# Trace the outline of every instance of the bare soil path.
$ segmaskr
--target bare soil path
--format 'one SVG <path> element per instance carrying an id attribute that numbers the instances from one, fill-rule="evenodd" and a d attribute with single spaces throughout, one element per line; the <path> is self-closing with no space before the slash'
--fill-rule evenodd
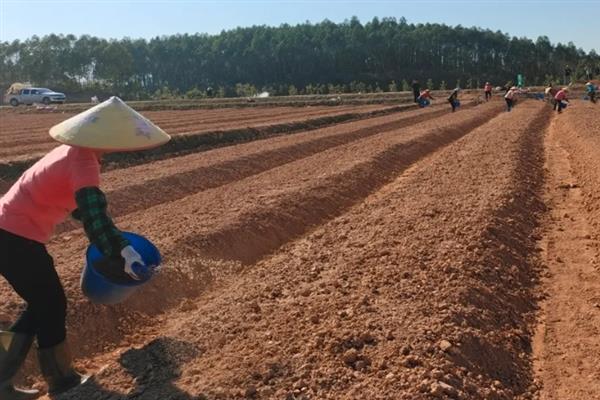
<path id="1" fill-rule="evenodd" d="M 544 283 L 547 298 L 541 305 L 540 322 L 534 341 L 534 366 L 541 388 L 539 394 L 539 400 L 585 400 L 600 399 L 600 270 L 596 264 L 598 256 L 598 243 L 595 239 L 591 215 L 585 205 L 586 191 L 595 189 L 584 177 L 579 177 L 571 161 L 585 156 L 567 143 L 570 135 L 577 143 L 580 127 L 568 125 L 566 119 L 575 119 L 573 114 L 560 116 L 552 121 L 545 140 L 547 180 L 546 187 L 546 203 L 551 207 L 542 241 L 543 259 L 548 269 Z M 586 110 L 577 110 L 583 114 Z"/>

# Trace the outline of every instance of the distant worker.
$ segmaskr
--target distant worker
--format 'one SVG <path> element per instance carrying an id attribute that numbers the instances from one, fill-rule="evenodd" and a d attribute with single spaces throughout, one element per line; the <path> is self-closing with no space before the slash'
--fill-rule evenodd
<path id="1" fill-rule="evenodd" d="M 492 90 L 493 88 L 490 82 L 486 82 L 484 86 L 485 100 L 488 101 L 491 99 L 492 95 Z"/>
<path id="2" fill-rule="evenodd" d="M 450 104 L 452 108 L 452 112 L 455 112 L 456 108 L 456 107 L 460 105 L 460 103 L 458 99 L 460 88 L 456 87 L 451 93 L 448 97 L 447 100 Z"/>
<path id="3" fill-rule="evenodd" d="M 210 86 L 209 85 L 206 89 L 206 96 L 209 97 L 213 97 L 213 88 Z"/>
<path id="4" fill-rule="evenodd" d="M 592 80 L 593 78 L 592 67 L 590 65 L 586 65 L 585 69 L 585 73 L 587 80 Z"/>
<path id="5" fill-rule="evenodd" d="M 51 396 L 64 392 L 87 381 L 89 377 L 80 374 L 74 370 L 66 337 L 66 297 L 52 258 L 46 248 L 56 226 L 70 214 L 82 222 L 86 236 L 105 256 L 119 260 L 114 268 L 136 280 L 136 264 L 145 266 L 141 257 L 117 228 L 107 213 L 107 199 L 100 189 L 100 159 L 103 154 L 112 151 L 131 151 L 152 148 L 167 142 L 170 136 L 117 98 L 112 98 L 51 128 L 50 136 L 62 144 L 52 150 L 27 170 L 0 200 L 0 273 L 28 305 L 8 331 L 0 331 L 0 400 L 22 400 L 38 398 L 37 390 L 26 390 L 15 388 L 12 381 L 25 360 L 34 340 L 37 339 L 38 359 L 41 372 L 48 384 L 48 391 Z"/>
<path id="6" fill-rule="evenodd" d="M 596 103 L 596 99 L 595 98 L 597 89 L 596 88 L 594 84 L 591 81 L 586 83 L 586 91 L 587 95 L 592 103 Z"/>
<path id="7" fill-rule="evenodd" d="M 549 83 L 545 89 L 544 93 L 546 102 L 547 102 L 553 105 L 555 110 L 556 108 L 556 104 L 554 98 L 555 94 L 556 96 L 557 91 L 552 84 L 553 83 Z"/>
<path id="8" fill-rule="evenodd" d="M 564 71 L 564 85 L 569 85 L 571 82 L 571 77 L 572 71 L 568 64 L 567 66 L 566 64 Z"/>
<path id="9" fill-rule="evenodd" d="M 518 93 L 518 88 L 514 86 L 512 86 L 506 93 L 504 97 L 507 105 L 507 112 L 510 112 L 514 106 L 514 105 L 516 101 L 516 97 Z"/>
<path id="10" fill-rule="evenodd" d="M 412 83 L 412 85 L 414 100 L 415 103 L 418 103 L 418 98 L 420 94 L 420 85 L 418 80 L 413 80 Z"/>
<path id="11" fill-rule="evenodd" d="M 568 88 L 564 87 L 556 93 L 555 98 L 556 104 L 556 108 L 558 112 L 558 113 L 562 113 L 562 110 L 566 107 L 566 103 L 570 103 L 567 97 L 568 92 Z"/>
<path id="12" fill-rule="evenodd" d="M 431 94 L 429 88 L 425 90 L 420 92 L 420 94 L 417 100 L 418 100 L 419 106 L 422 108 L 430 105 L 430 100 L 434 99 Z"/>

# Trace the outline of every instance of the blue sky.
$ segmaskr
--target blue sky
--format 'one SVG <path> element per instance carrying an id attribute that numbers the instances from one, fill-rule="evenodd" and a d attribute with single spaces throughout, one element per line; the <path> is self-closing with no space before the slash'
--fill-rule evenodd
<path id="1" fill-rule="evenodd" d="M 376 0 L 372 1 L 326 0 L 297 0 L 293 1 L 257 0 L 17 0 L 0 0 L 0 40 L 7 41 L 52 33 L 88 34 L 106 38 L 138 37 L 147 38 L 178 33 L 206 33 L 213 34 L 239 26 L 294 24 L 308 21 L 317 22 L 326 18 L 335 22 L 341 22 L 355 15 L 364 23 L 373 18 L 391 16 L 399 18 L 403 16 L 411 23 L 428 22 L 445 23 L 449 25 L 477 26 L 505 32 L 513 36 L 536 38 L 541 35 L 547 35 L 553 43 L 571 41 L 588 52 L 593 48 L 600 53 L 600 0 L 459 0 Z"/>

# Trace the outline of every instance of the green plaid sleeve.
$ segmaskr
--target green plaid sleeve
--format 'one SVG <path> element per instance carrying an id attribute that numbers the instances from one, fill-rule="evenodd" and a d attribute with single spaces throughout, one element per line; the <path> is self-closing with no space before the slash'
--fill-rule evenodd
<path id="1" fill-rule="evenodd" d="M 76 220 L 79 221 L 81 221 L 81 215 L 79 209 L 75 209 L 71 214 L 71 217 Z"/>
<path id="2" fill-rule="evenodd" d="M 97 187 L 86 187 L 79 190 L 75 193 L 75 198 L 78 209 L 77 215 L 83 224 L 84 229 L 91 243 L 95 244 L 105 256 L 119 256 L 122 249 L 130 244 L 116 227 L 107 213 L 107 202 L 104 193 Z"/>

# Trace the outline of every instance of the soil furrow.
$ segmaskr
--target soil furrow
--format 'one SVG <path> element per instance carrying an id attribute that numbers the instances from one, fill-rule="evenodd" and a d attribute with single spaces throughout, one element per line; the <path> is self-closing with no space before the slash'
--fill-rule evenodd
<path id="1" fill-rule="evenodd" d="M 358 111 L 358 107 L 345 106 L 333 108 L 315 108 L 309 107 L 302 109 L 295 108 L 282 110 L 274 109 L 270 113 L 263 110 L 248 114 L 240 110 L 236 113 L 227 114 L 207 111 L 188 114 L 184 112 L 171 113 L 168 119 L 160 118 L 160 114 L 156 117 L 152 117 L 152 112 L 144 114 L 154 122 L 171 134 L 177 134 L 199 132 L 197 127 L 200 126 L 203 131 L 208 131 L 232 127 L 236 125 L 247 126 L 247 124 L 256 125 L 277 123 L 283 120 L 312 117 L 323 115 L 334 115 L 351 111 Z M 41 124 L 35 127 L 27 125 L 11 128 L 8 121 L 3 121 L 1 129 L 0 139 L 5 147 L 13 147 L 25 145 L 29 143 L 47 143 L 52 141 L 47 134 L 49 128 L 61 120 L 51 120 L 52 123 Z M 368 111 L 386 107 L 382 106 L 362 107 L 359 110 Z M 23 124 L 23 117 L 13 123 Z M 72 115 L 63 115 L 62 119 L 66 119 Z"/>
<path id="2" fill-rule="evenodd" d="M 168 112 L 143 112 L 144 115 L 170 133 L 181 132 L 176 128 L 191 127 L 199 125 L 206 131 L 214 130 L 226 125 L 230 127 L 238 125 L 244 127 L 248 123 L 256 124 L 262 121 L 271 123 L 287 119 L 307 116 L 332 115 L 353 111 L 371 111 L 386 108 L 383 104 L 379 106 L 346 106 L 328 107 L 278 108 L 253 110 L 249 112 L 245 109 L 215 110 L 172 111 Z M 33 139 L 38 138 L 47 139 L 47 131 L 51 126 L 72 116 L 72 114 L 59 114 L 36 122 L 40 116 L 32 115 L 25 117 L 21 115 L 9 117 L 3 114 L 0 126 L 0 140 L 7 145 L 11 145 L 13 141 L 17 143 L 23 139 Z"/>
<path id="3" fill-rule="evenodd" d="M 383 149 L 358 163 L 354 163 L 347 169 L 339 165 L 333 175 L 320 177 L 311 185 L 281 197 L 275 202 L 271 201 L 268 208 L 264 210 L 255 210 L 236 219 L 234 223 L 207 235 L 184 235 L 178 242 L 177 248 L 190 247 L 211 258 L 239 261 L 245 264 L 251 264 L 296 237 L 306 233 L 309 229 L 343 213 L 350 207 L 388 182 L 407 168 L 428 154 L 458 139 L 489 120 L 496 113 L 487 111 L 474 118 L 466 119 L 457 124 L 449 124 L 414 137 L 397 137 Z"/>
<path id="4" fill-rule="evenodd" d="M 600 214 L 598 188 L 600 184 L 600 164 L 598 155 L 600 151 L 600 110 L 587 102 L 572 102 L 571 106 L 563 115 L 555 116 L 546 139 L 546 168 L 548 172 L 548 181 L 546 187 L 546 201 L 551 210 L 546 220 L 544 235 L 540 242 L 544 262 L 547 269 L 543 285 L 545 298 L 542 302 L 534 350 L 535 360 L 535 370 L 540 387 L 539 400 L 583 400 L 600 398 L 600 345 L 597 340 L 600 335 Z M 588 118 L 592 114 L 597 118 Z"/>
<path id="5" fill-rule="evenodd" d="M 405 124 L 407 119 L 411 121 L 426 121 L 425 116 L 438 116 L 440 112 L 446 111 L 440 108 L 432 107 L 425 110 L 419 109 L 407 110 L 402 112 L 351 121 L 307 131 L 299 132 L 292 135 L 281 135 L 264 140 L 250 142 L 216 149 L 206 152 L 199 152 L 177 157 L 172 157 L 146 164 L 117 170 L 110 170 L 103 173 L 103 186 L 109 191 L 122 190 L 136 182 L 139 184 L 156 179 L 164 179 L 170 176 L 177 176 L 181 173 L 187 173 L 199 168 L 205 168 L 221 164 L 227 164 L 246 157 L 252 158 L 257 157 L 262 153 L 271 152 L 275 153 L 285 148 L 291 148 L 298 145 L 344 134 L 353 134 L 357 131 L 366 131 L 396 123 Z M 263 162 L 270 162 L 266 158 Z"/>
<path id="6" fill-rule="evenodd" d="M 248 127 L 225 130 L 195 132 L 182 135 L 177 135 L 167 144 L 156 149 L 131 153 L 113 153 L 108 155 L 104 158 L 111 168 L 120 168 L 130 165 L 135 165 L 174 156 L 226 146 L 248 141 L 262 139 L 282 134 L 290 134 L 305 130 L 312 130 L 324 126 L 331 125 L 352 120 L 357 120 L 380 115 L 384 115 L 415 108 L 414 104 L 381 108 L 369 111 L 363 111 L 357 110 L 339 114 L 328 115 L 302 120 L 290 121 L 254 127 Z M 0 163 L 0 176 L 6 179 L 15 178 L 36 161 L 43 154 L 35 152 L 31 154 L 11 154 L 10 158 L 4 157 Z"/>
<path id="7" fill-rule="evenodd" d="M 324 115 L 336 115 L 359 110 L 355 107 L 342 107 L 334 109 L 330 108 L 322 110 L 300 109 L 289 111 L 280 115 L 267 113 L 264 113 L 249 117 L 245 116 L 232 117 L 225 119 L 216 119 L 212 121 L 204 121 L 200 118 L 196 120 L 195 118 L 188 120 L 177 120 L 177 122 L 172 121 L 165 124 L 165 130 L 171 134 L 178 134 L 193 133 L 197 132 L 197 125 L 205 125 L 204 130 L 208 131 L 226 128 L 237 123 L 242 126 L 246 126 L 250 125 L 254 126 L 269 125 L 283 121 L 293 121 L 306 119 L 308 117 L 313 118 Z M 370 107 L 360 108 L 361 111 L 368 111 L 386 108 L 383 106 L 379 107 Z"/>
<path id="8" fill-rule="evenodd" d="M 78 273 L 86 242 L 80 231 L 57 237 L 50 247 L 71 300 L 69 318 L 71 329 L 76 338 L 85 331 L 95 330 L 98 342 L 94 348 L 84 347 L 80 351 L 97 352 L 109 343 L 119 343 L 121 331 L 126 331 L 143 319 L 179 303 L 182 297 L 197 295 L 214 280 L 214 270 L 229 268 L 229 264 L 210 270 L 209 266 L 222 265 L 220 261 L 208 262 L 198 250 L 177 253 L 178 238 L 200 231 L 205 235 L 228 226 L 242 215 L 248 220 L 248 210 L 255 209 L 259 211 L 278 206 L 277 199 L 297 196 L 307 189 L 325 181 L 320 175 L 339 175 L 342 171 L 351 169 L 353 165 L 374 156 L 397 143 L 419 142 L 419 138 L 434 131 L 441 135 L 462 135 L 456 127 L 470 128 L 475 120 L 481 123 L 499 111 L 500 104 L 488 104 L 479 108 L 449 115 L 445 121 L 437 120 L 427 121 L 417 129 L 410 129 L 401 135 L 394 131 L 364 139 L 359 142 L 338 147 L 235 183 L 187 197 L 183 199 L 134 213 L 118 219 L 118 225 L 123 229 L 143 232 L 155 241 L 164 252 L 167 261 L 165 274 L 138 297 L 142 302 L 113 307 L 99 307 L 90 304 L 82 298 L 79 289 Z M 344 194 L 333 191 L 329 213 L 335 213 L 336 204 L 345 201 Z M 15 307 L 14 296 L 8 296 L 14 300 L 0 308 L 0 319 L 9 318 L 7 313 Z M 118 329 L 106 331 L 107 321 L 112 321 Z M 168 282 L 167 287 L 178 288 L 168 295 L 162 286 Z M 265 226 L 258 220 L 251 228 L 256 231 Z M 372 177 L 367 175 L 361 178 L 374 179 L 378 171 L 373 171 Z M 310 226 L 313 221 L 301 221 L 304 227 Z M 85 315 L 98 315 L 97 319 L 89 320 Z"/>
<path id="9" fill-rule="evenodd" d="M 529 260 L 538 213 L 542 208 L 539 198 L 542 164 L 542 136 L 547 118 L 539 102 L 524 102 L 512 112 L 498 116 L 447 147 L 417 163 L 398 178 L 345 213 L 239 274 L 234 275 L 197 299 L 184 302 L 178 312 L 169 314 L 147 337 L 131 337 L 126 347 L 141 341 L 142 346 L 112 354 L 90 391 L 110 398 L 124 389 L 144 399 L 171 397 L 242 398 L 251 392 L 262 398 L 292 398 L 300 396 L 323 399 L 389 398 L 408 399 L 452 398 L 479 399 L 527 399 L 531 378 L 527 375 L 529 334 L 536 270 L 535 260 Z M 495 326 L 481 326 L 480 321 L 496 317 L 501 321 Z M 69 399 L 89 393 L 83 389 L 65 398 Z M 496 233 L 502 225 L 510 227 L 503 236 Z M 141 370 L 150 367 L 151 375 Z"/>
<path id="10" fill-rule="evenodd" d="M 363 128 L 356 128 L 355 123 L 339 125 L 333 133 L 323 137 L 320 133 L 329 133 L 325 130 L 312 132 L 310 136 L 299 137 L 287 146 L 281 147 L 252 154 L 246 154 L 217 163 L 144 181 L 139 184 L 133 184 L 111 191 L 109 185 L 107 194 L 111 204 L 111 213 L 114 217 L 125 215 L 131 212 L 182 198 L 188 195 L 227 184 L 312 155 L 334 147 L 340 146 L 360 139 L 410 126 L 418 123 L 442 116 L 449 112 L 445 109 L 427 111 L 417 111 L 392 117 L 373 119 L 371 124 Z M 123 171 L 129 182 L 138 182 L 137 176 L 129 171 Z M 78 226 L 73 223 L 61 227 L 58 232 L 64 232 Z M 152 176 L 154 171 L 150 168 L 145 168 L 142 174 Z M 152 193 L 152 195 L 140 196 L 140 193 Z M 190 165 L 191 159 L 184 161 Z M 169 191 L 163 190 L 168 186 Z"/>
<path id="11" fill-rule="evenodd" d="M 427 152 L 435 150 L 442 143 L 458 138 L 499 112 L 502 107 L 498 104 L 491 104 L 459 114 L 450 114 L 446 120 L 430 120 L 418 128 L 409 129 L 401 135 L 394 131 L 335 148 L 240 181 L 129 215 L 119 220 L 119 226 L 125 229 L 143 232 L 154 240 L 163 251 L 166 272 L 122 309 L 113 308 L 111 318 L 129 319 L 129 315 L 122 315 L 124 309 L 141 311 L 147 316 L 162 312 L 177 304 L 183 299 L 197 296 L 222 273 L 230 268 L 233 274 L 240 268 L 238 262 L 224 264 L 223 260 L 250 260 L 262 256 L 309 229 L 339 214 L 398 173 L 410 162 L 415 162 Z M 77 302 L 82 309 L 74 309 L 72 314 L 85 315 L 83 310 L 91 306 Z M 66 285 L 76 290 L 78 282 L 75 275 L 74 280 L 66 279 Z M 79 321 L 76 330 L 83 329 L 90 323 Z M 170 220 L 168 227 L 154 222 Z M 85 241 L 81 239 L 72 244 L 81 247 Z M 146 301 L 161 295 L 162 301 Z M 338 189 L 333 183 L 342 183 L 342 190 Z M 224 257 L 210 262 L 211 256 Z M 343 183 L 348 178 L 354 185 Z M 292 228 L 287 232 L 279 226 Z M 323 199 L 317 205 L 315 199 Z M 128 325 L 120 322 L 123 329 Z M 106 343 L 113 339 L 111 334 Z M 75 254 L 71 249 L 67 254 Z"/>

